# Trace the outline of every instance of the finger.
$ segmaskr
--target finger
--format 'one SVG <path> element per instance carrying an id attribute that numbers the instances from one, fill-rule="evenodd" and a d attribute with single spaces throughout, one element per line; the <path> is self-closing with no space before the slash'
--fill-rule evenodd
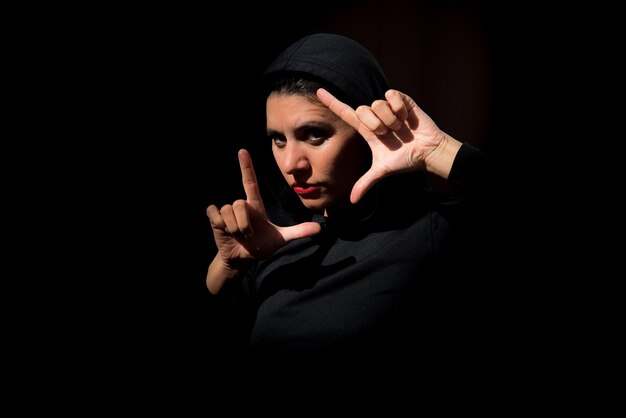
<path id="1" fill-rule="evenodd" d="M 382 100 L 378 100 L 373 103 L 371 107 L 374 114 L 385 126 L 394 131 L 398 130 L 402 127 L 402 123 L 396 116 L 392 110 L 390 104 L 386 101 Z"/>
<path id="2" fill-rule="evenodd" d="M 261 211 L 264 215 L 265 211 L 258 184 L 251 157 L 248 151 L 244 149 L 238 151 L 238 156 L 242 177 L 242 181 L 247 200 L 251 205 L 254 208 Z"/>
<path id="3" fill-rule="evenodd" d="M 244 200 L 237 200 L 232 205 L 238 228 L 243 234 L 247 236 L 251 235 L 253 231 L 252 226 L 250 222 L 248 210 L 248 203 Z"/>
<path id="4" fill-rule="evenodd" d="M 220 209 L 220 213 L 225 223 L 226 227 L 226 232 L 233 234 L 237 234 L 239 231 L 236 218 L 233 209 L 232 205 L 225 205 Z"/>
<path id="5" fill-rule="evenodd" d="M 408 124 L 410 129 L 417 129 L 419 123 L 419 119 L 423 117 L 428 117 L 425 113 L 409 96 L 402 94 L 402 99 L 406 109 L 407 109 L 407 117 L 406 121 Z"/>
<path id="6" fill-rule="evenodd" d="M 390 106 L 392 111 L 398 119 L 402 122 L 406 120 L 408 113 L 407 107 L 403 99 L 404 94 L 396 90 L 390 89 L 385 94 L 386 99 Z"/>
<path id="7" fill-rule="evenodd" d="M 350 199 L 351 203 L 356 204 L 374 184 L 380 180 L 383 176 L 383 175 L 376 174 L 373 170 L 369 170 L 357 181 L 353 187 L 351 192 Z"/>
<path id="8" fill-rule="evenodd" d="M 356 113 L 351 107 L 336 98 L 326 90 L 322 88 L 317 90 L 317 96 L 324 105 L 326 106 L 338 116 L 356 130 L 359 131 L 361 126 L 361 122 Z"/>
<path id="9" fill-rule="evenodd" d="M 288 242 L 293 240 L 307 237 L 315 235 L 321 232 L 321 227 L 319 223 L 313 222 L 307 222 L 292 226 L 280 228 L 284 239 Z"/>
<path id="10" fill-rule="evenodd" d="M 362 124 L 377 135 L 383 135 L 388 132 L 387 128 L 383 123 L 374 113 L 372 109 L 368 106 L 360 106 L 356 109 L 356 113 Z"/>
<path id="11" fill-rule="evenodd" d="M 207 215 L 209 218 L 212 228 L 215 229 L 223 230 L 227 227 L 219 211 L 215 205 L 210 205 L 207 209 Z"/>

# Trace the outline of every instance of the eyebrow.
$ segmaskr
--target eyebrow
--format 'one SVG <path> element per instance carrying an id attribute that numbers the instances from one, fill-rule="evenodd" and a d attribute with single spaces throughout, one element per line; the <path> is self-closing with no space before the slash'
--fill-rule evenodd
<path id="1" fill-rule="evenodd" d="M 295 129 L 296 133 L 302 132 L 307 130 L 316 129 L 331 129 L 334 131 L 335 128 L 330 124 L 326 122 L 313 121 L 309 121 L 299 126 Z M 268 127 L 267 132 L 267 136 L 283 135 L 283 133 L 273 129 L 269 128 Z"/>

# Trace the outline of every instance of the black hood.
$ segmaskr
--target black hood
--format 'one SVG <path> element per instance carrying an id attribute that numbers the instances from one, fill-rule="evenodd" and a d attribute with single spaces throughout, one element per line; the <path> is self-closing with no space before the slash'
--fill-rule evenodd
<path id="1" fill-rule="evenodd" d="M 364 47 L 355 41 L 346 37 L 334 34 L 321 33 L 307 36 L 294 43 L 281 53 L 269 66 L 264 74 L 266 80 L 280 77 L 287 73 L 305 74 L 320 80 L 325 85 L 330 84 L 329 90 L 339 98 L 354 108 L 360 105 L 370 105 L 374 100 L 383 99 L 385 92 L 390 88 L 385 76 L 375 57 Z"/>

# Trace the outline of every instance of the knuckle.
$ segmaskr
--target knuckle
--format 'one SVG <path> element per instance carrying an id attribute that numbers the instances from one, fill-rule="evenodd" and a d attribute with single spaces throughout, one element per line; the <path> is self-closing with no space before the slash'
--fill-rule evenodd
<path id="1" fill-rule="evenodd" d="M 390 102 L 390 106 L 394 113 L 399 113 L 397 112 L 405 111 L 405 107 L 404 102 L 400 101 Z"/>
<path id="2" fill-rule="evenodd" d="M 394 89 L 390 89 L 385 93 L 385 97 L 388 98 L 399 96 L 399 91 Z"/>
<path id="3" fill-rule="evenodd" d="M 233 208 L 241 208 L 245 207 L 246 203 L 246 201 L 242 199 L 238 199 L 232 204 Z"/>
<path id="4" fill-rule="evenodd" d="M 371 108 L 375 111 L 380 111 L 385 109 L 386 107 L 387 109 L 387 102 L 382 100 L 377 100 L 373 102 Z"/>
<path id="5" fill-rule="evenodd" d="M 359 117 L 360 117 L 368 113 L 369 109 L 370 109 L 369 106 L 361 105 L 357 107 L 355 111 Z"/>

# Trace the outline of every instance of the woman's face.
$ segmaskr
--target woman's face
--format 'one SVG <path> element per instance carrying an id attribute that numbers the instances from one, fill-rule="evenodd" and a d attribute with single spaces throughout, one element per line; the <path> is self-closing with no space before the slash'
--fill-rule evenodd
<path id="1" fill-rule="evenodd" d="M 272 142 L 273 155 L 277 164 L 285 179 L 307 208 L 314 210 L 324 210 L 347 201 L 353 185 L 366 170 L 367 154 L 369 150 L 366 143 L 354 129 L 338 117 L 324 105 L 299 95 L 280 95 L 273 93 L 268 97 L 266 104 L 267 124 L 267 133 Z"/>

